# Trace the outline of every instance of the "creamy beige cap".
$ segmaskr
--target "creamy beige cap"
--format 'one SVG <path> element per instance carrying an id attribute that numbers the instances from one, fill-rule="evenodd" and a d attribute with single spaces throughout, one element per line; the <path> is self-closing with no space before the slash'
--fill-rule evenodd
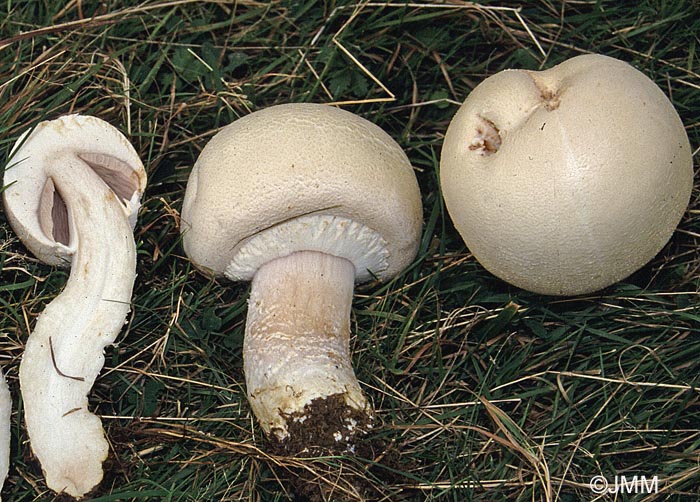
<path id="1" fill-rule="evenodd" d="M 479 84 L 465 101 L 448 128 L 441 155 L 441 185 L 448 211 L 469 249 L 484 267 L 510 283 L 538 293 L 570 295 L 595 291 L 624 278 L 648 262 L 670 238 L 688 204 L 693 175 L 690 147 L 682 122 L 668 98 L 648 77 L 622 61 L 597 54 L 576 57 L 546 71 L 503 70 Z"/>
<path id="2" fill-rule="evenodd" d="M 415 256 L 419 240 L 422 217 L 420 193 L 410 162 L 398 144 L 378 126 L 350 112 L 321 104 L 284 104 L 257 111 L 223 128 L 204 148 L 191 173 L 182 210 L 182 228 L 185 251 L 197 267 L 215 275 L 224 275 L 233 280 L 250 280 L 258 267 L 268 261 L 298 251 L 318 251 L 349 259 L 355 265 L 357 282 L 373 277 L 389 278 L 407 266 Z"/>

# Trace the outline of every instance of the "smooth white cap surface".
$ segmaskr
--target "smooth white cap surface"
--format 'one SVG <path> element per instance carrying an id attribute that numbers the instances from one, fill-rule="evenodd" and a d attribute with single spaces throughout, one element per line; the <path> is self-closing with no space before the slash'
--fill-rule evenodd
<path id="1" fill-rule="evenodd" d="M 464 102 L 448 128 L 441 155 L 441 185 L 448 211 L 470 251 L 487 270 L 518 287 L 545 294 L 570 295 L 596 291 L 624 278 L 648 262 L 669 240 L 688 204 L 693 176 L 690 147 L 682 122 L 668 98 L 648 77 L 622 61 L 599 55 L 587 55 L 573 58 L 544 72 L 513 70 L 502 71 L 479 84 Z"/>

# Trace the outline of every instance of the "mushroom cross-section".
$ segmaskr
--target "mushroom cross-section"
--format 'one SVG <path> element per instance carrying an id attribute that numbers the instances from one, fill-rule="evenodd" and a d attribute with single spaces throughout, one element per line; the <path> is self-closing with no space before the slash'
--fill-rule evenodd
<path id="1" fill-rule="evenodd" d="M 25 419 L 32 450 L 41 464 L 49 488 L 80 498 L 102 480 L 102 462 L 107 458 L 108 446 L 99 418 L 89 411 L 87 396 L 104 362 L 104 348 L 113 342 L 124 324 L 128 312 L 135 275 L 136 256 L 133 227 L 146 181 L 145 170 L 134 148 L 119 131 L 104 121 L 91 116 L 69 115 L 55 120 L 43 122 L 20 138 L 13 149 L 4 177 L 5 189 L 3 196 L 9 222 L 22 241 L 40 259 L 49 264 L 72 267 L 64 290 L 41 313 L 27 341 L 19 372 Z"/>
<path id="2" fill-rule="evenodd" d="M 249 402 L 264 431 L 271 439 L 291 448 L 306 444 L 341 451 L 350 447 L 357 432 L 368 426 L 372 412 L 353 371 L 350 354 L 350 314 L 354 283 L 374 278 L 387 279 L 397 274 L 413 260 L 417 251 L 422 218 L 421 195 L 409 160 L 395 141 L 376 125 L 347 111 L 319 104 L 289 104 L 270 107 L 241 118 L 223 129 L 205 146 L 189 178 L 182 214 L 182 228 L 185 251 L 196 266 L 207 273 L 235 280 L 252 280 L 243 350 L 244 368 Z"/>

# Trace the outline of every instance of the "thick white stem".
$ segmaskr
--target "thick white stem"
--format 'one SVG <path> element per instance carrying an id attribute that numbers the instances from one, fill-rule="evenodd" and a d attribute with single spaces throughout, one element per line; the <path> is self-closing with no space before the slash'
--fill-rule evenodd
<path id="1" fill-rule="evenodd" d="M 244 365 L 248 397 L 256 417 L 267 434 L 274 434 L 279 441 L 290 439 L 290 425 L 317 422 L 326 418 L 310 416 L 324 408 L 323 403 L 331 397 L 335 407 L 339 402 L 346 410 L 335 410 L 334 415 L 341 415 L 341 423 L 328 425 L 323 433 L 329 434 L 338 442 L 345 441 L 354 434 L 358 416 L 369 418 L 371 412 L 352 368 L 349 345 L 350 329 L 350 313 L 355 274 L 354 266 L 350 261 L 323 253 L 304 251 L 270 261 L 257 271 L 252 284 L 243 349 Z M 318 438 L 322 444 L 330 438 Z"/>
<path id="2" fill-rule="evenodd" d="M 56 164 L 72 163 L 69 169 L 64 166 L 49 173 L 57 190 L 66 203 L 69 215 L 71 240 L 70 247 L 75 249 L 72 259 L 70 276 L 63 292 L 50 303 L 40 315 L 26 345 L 19 372 L 26 424 L 33 452 L 41 463 L 48 487 L 57 492 L 65 492 L 75 497 L 81 497 L 95 487 L 102 479 L 102 464 L 108 454 L 108 444 L 105 438 L 100 419 L 89 411 L 87 396 L 104 363 L 104 348 L 113 343 L 124 323 L 128 312 L 135 274 L 135 246 L 132 233 L 123 207 L 114 194 L 88 166 L 76 157 L 57 160 Z"/>

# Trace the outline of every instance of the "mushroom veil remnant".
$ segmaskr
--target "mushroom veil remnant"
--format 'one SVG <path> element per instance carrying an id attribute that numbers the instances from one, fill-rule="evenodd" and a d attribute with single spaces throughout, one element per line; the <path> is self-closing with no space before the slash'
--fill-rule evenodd
<path id="1" fill-rule="evenodd" d="M 368 427 L 372 412 L 352 369 L 349 346 L 351 301 L 355 282 L 394 277 L 415 258 L 422 220 L 421 198 L 413 169 L 401 148 L 381 128 L 347 111 L 319 104 L 289 104 L 270 107 L 238 120 L 221 130 L 204 148 L 191 173 L 183 205 L 182 226 L 184 249 L 196 267 L 209 274 L 237 281 L 252 280 L 243 350 L 245 377 L 249 402 L 264 431 L 281 445 L 322 447 L 337 451 L 351 449 L 354 437 Z"/>
<path id="2" fill-rule="evenodd" d="M 484 267 L 502 279 L 527 290 L 551 295 L 574 295 L 596 291 L 627 277 L 652 259 L 668 241 L 686 209 L 691 192 L 693 175 L 690 145 L 683 125 L 668 97 L 650 79 L 627 63 L 598 54 L 575 57 L 545 71 L 505 70 L 486 79 L 471 92 L 449 125 L 442 150 L 440 165 L 441 186 L 449 214 L 471 252 Z"/>
<path id="3" fill-rule="evenodd" d="M 104 362 L 104 348 L 113 342 L 124 325 L 129 308 L 135 275 L 136 255 L 133 228 L 146 182 L 145 170 L 134 148 L 118 130 L 102 120 L 91 116 L 70 115 L 41 123 L 18 140 L 11 153 L 4 177 L 4 202 L 9 222 L 24 244 L 42 261 L 56 266 L 70 266 L 70 276 L 64 289 L 41 313 L 27 341 L 19 372 L 25 419 L 32 451 L 40 462 L 49 489 L 81 498 L 102 480 L 102 464 L 108 454 L 108 445 L 99 418 L 88 410 L 87 396 Z"/>

